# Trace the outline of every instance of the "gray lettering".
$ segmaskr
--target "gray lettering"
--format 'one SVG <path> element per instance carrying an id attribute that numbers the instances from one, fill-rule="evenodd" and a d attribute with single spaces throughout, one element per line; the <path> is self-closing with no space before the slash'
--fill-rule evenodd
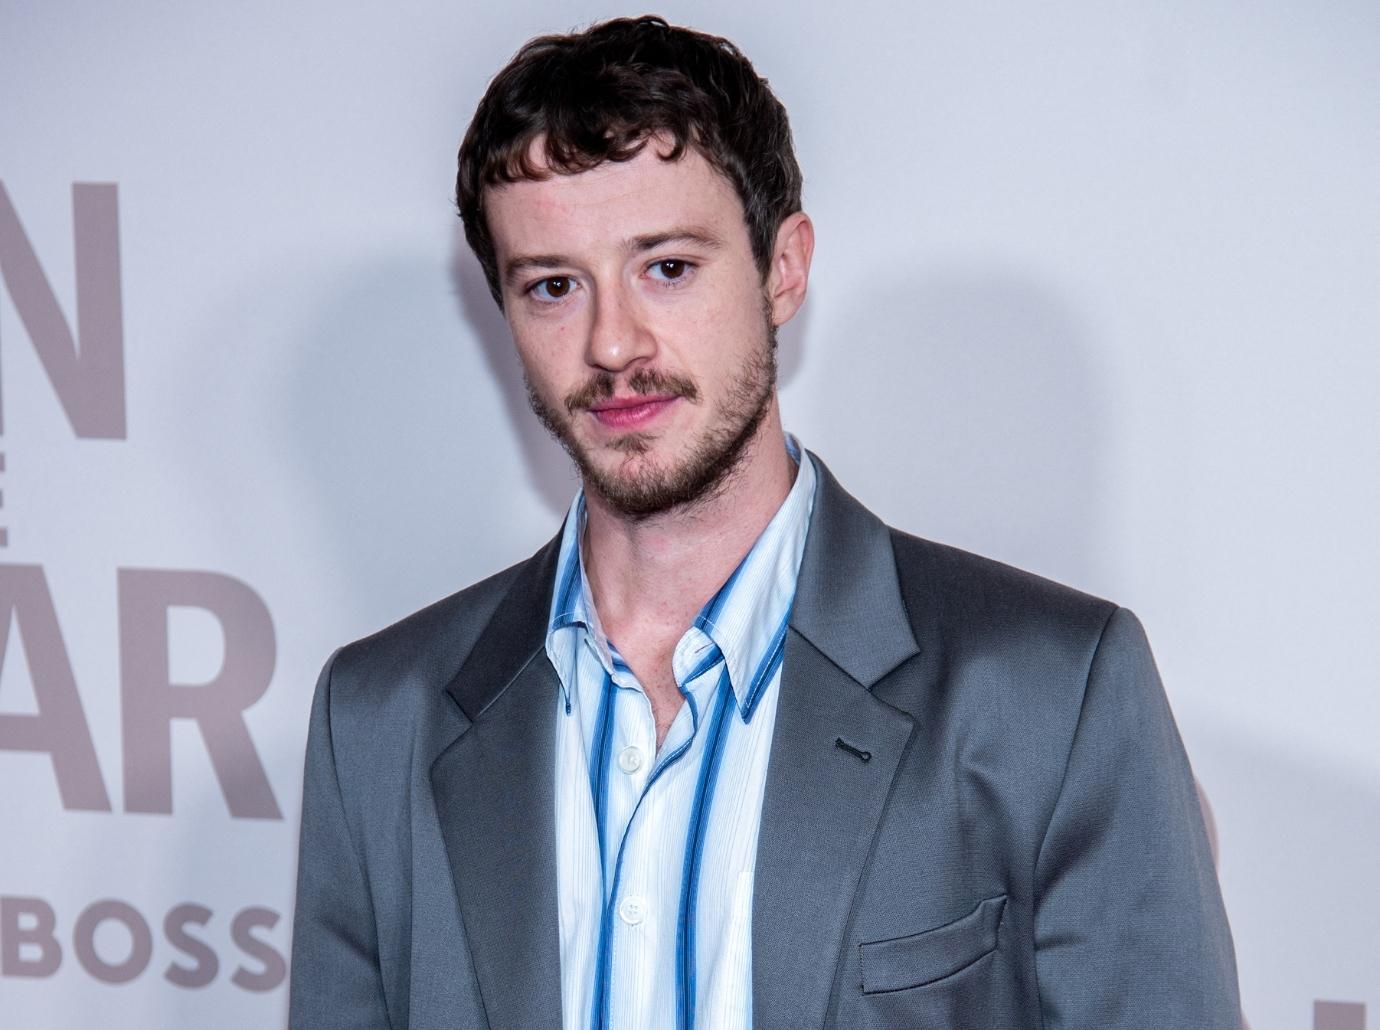
<path id="1" fill-rule="evenodd" d="M 168 912 L 163 924 L 165 935 L 170 943 L 193 959 L 196 964 L 189 968 L 175 963 L 170 964 L 164 975 L 167 980 L 178 986 L 186 988 L 202 988 L 213 982 L 218 972 L 219 964 L 216 954 L 207 944 L 185 932 L 187 924 L 206 926 L 213 913 L 209 908 L 191 903 L 176 906 Z"/>
<path id="2" fill-rule="evenodd" d="M 125 439 L 126 415 L 117 187 L 114 183 L 76 183 L 72 188 L 76 283 L 76 340 L 6 191 L 0 183 L 0 271 L 21 321 L 76 435 L 81 438 Z"/>
<path id="3" fill-rule="evenodd" d="M 0 950 L 0 974 L 9 977 L 48 977 L 57 971 L 61 963 L 62 949 L 54 934 L 56 922 L 54 910 L 44 901 L 37 898 L 15 897 L 0 897 L 0 936 L 3 940 L 3 946 Z M 38 953 L 36 957 L 24 958 L 24 946 Z M 21 926 L 21 919 L 26 917 L 30 925 Z"/>
<path id="4" fill-rule="evenodd" d="M 171 743 L 170 722 L 177 717 L 196 721 L 231 814 L 237 818 L 283 818 L 242 714 L 266 692 L 275 664 L 276 646 L 271 617 L 262 599 L 242 581 L 212 572 L 130 569 L 119 569 L 118 576 L 125 805 L 130 812 L 172 813 Z M 176 606 L 200 607 L 214 614 L 222 626 L 225 641 L 223 666 L 210 682 L 196 686 L 170 683 L 167 610 Z"/>
<path id="5" fill-rule="evenodd" d="M 1366 1006 L 1360 1003 L 1329 1001 L 1314 1001 L 1313 1030 L 1366 1030 Z"/>
<path id="6" fill-rule="evenodd" d="M 0 714 L 0 749 L 49 753 L 64 808 L 71 810 L 110 811 L 110 804 L 43 569 L 36 565 L 0 565 L 0 664 L 10 643 L 10 627 L 13 622 L 28 660 L 38 709 L 37 714 Z"/>
<path id="7" fill-rule="evenodd" d="M 113 984 L 126 983 L 140 975 L 147 967 L 152 955 L 152 936 L 149 926 L 137 910 L 122 901 L 105 900 L 93 903 L 80 914 L 74 928 L 74 949 L 79 962 L 89 975 L 100 981 Z M 130 953 L 124 961 L 117 963 L 106 962 L 97 952 L 94 945 L 94 935 L 102 923 L 114 920 L 124 925 L 130 936 Z"/>
<path id="8" fill-rule="evenodd" d="M 243 967 L 238 967 L 231 977 L 233 983 L 246 990 L 263 992 L 272 990 L 282 983 L 287 973 L 287 967 L 282 954 L 268 943 L 253 936 L 250 931 L 259 927 L 270 930 L 278 923 L 280 916 L 270 909 L 259 907 L 249 907 L 238 913 L 232 923 L 232 937 L 236 945 L 249 956 L 262 964 L 263 968 L 260 972 L 251 972 Z"/>

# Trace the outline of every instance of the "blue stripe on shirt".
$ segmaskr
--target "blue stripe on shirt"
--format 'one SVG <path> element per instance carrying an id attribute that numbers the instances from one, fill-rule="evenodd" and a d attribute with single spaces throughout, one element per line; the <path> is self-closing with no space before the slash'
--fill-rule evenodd
<path id="1" fill-rule="evenodd" d="M 710 727 L 688 830 L 677 932 L 677 1024 L 680 1030 L 693 1030 L 696 993 L 696 975 L 695 920 L 701 862 L 708 823 L 707 815 L 711 805 L 726 738 L 731 721 L 729 715 L 735 706 L 727 666 L 721 675 L 715 714 Z"/>
<path id="2" fill-rule="evenodd" d="M 700 950 L 726 945 L 719 938 L 699 944 L 702 901 L 710 906 L 715 932 L 727 932 L 721 924 L 724 894 L 736 881 L 735 896 L 751 895 L 751 852 L 728 867 L 740 880 L 726 881 L 719 835 L 739 820 L 738 815 L 715 815 L 715 796 L 724 766 L 741 770 L 745 754 L 766 754 L 761 750 L 770 737 L 743 731 L 744 739 L 753 736 L 752 751 L 739 755 L 745 744 L 731 745 L 735 708 L 746 728 L 765 696 L 773 697 L 768 728 L 774 719 L 775 695 L 767 692 L 779 680 L 799 558 L 809 517 L 811 490 L 795 488 L 771 525 L 701 610 L 678 647 L 674 664 L 690 722 L 689 735 L 679 741 L 680 731 L 672 727 L 672 750 L 658 758 L 641 790 L 614 771 L 615 743 L 634 727 L 639 735 L 655 730 L 626 705 L 642 689 L 614 645 L 601 632 L 583 571 L 579 542 L 585 516 L 581 497 L 576 500 L 563 541 L 547 646 L 560 676 L 566 714 L 572 714 L 571 697 L 579 687 L 583 710 L 583 752 L 591 805 L 584 810 L 594 815 L 599 867 L 598 907 L 587 909 L 593 917 L 589 942 L 595 945 L 588 970 L 586 999 L 592 1006 L 586 1010 L 578 993 L 565 999 L 587 1013 L 593 1030 L 607 1030 L 613 1017 L 615 970 L 622 984 L 629 957 L 615 961 L 614 944 L 631 947 L 635 939 L 616 922 L 623 889 L 632 896 L 643 892 L 645 871 L 631 872 L 633 887 L 623 888 L 624 868 L 633 827 L 640 824 L 639 815 L 652 788 L 698 746 L 696 766 L 661 798 L 681 798 L 688 808 L 679 881 L 672 875 L 664 881 L 679 897 L 664 897 L 666 916 L 675 911 L 675 926 L 664 923 L 664 949 L 674 945 L 674 997 L 670 997 L 670 977 L 661 980 L 667 993 L 658 1004 L 674 1005 L 676 1026 L 694 1028 L 697 1004 L 713 1002 L 715 1014 L 700 1013 L 700 1020 L 746 1027 L 751 1021 L 750 965 L 741 987 L 725 988 L 721 985 L 722 971 L 713 972 L 713 980 L 700 985 L 697 964 Z M 760 782 L 766 764 L 763 756 L 751 781 L 733 780 L 734 812 L 752 813 L 753 820 L 760 818 Z M 634 994 L 617 996 L 619 1029 L 632 1012 L 627 1007 L 633 998 L 648 999 L 639 986 Z M 577 975 L 578 965 L 567 970 L 568 944 L 579 939 L 566 937 L 566 916 L 563 908 L 562 977 Z M 650 840 L 640 831 L 635 870 L 645 870 Z M 796 484 L 813 487 L 815 478 L 805 457 Z M 736 955 L 750 956 L 750 944 L 738 940 L 744 929 L 731 931 Z M 672 1013 L 660 1007 L 645 1012 L 659 1024 Z M 573 812 L 564 801 L 558 805 L 558 819 L 567 819 Z M 712 693 L 706 694 L 707 676 L 720 667 Z M 752 793 L 740 798 L 744 782 L 759 783 Z M 569 629 L 580 636 L 555 638 L 556 631 Z M 561 898 L 569 898 L 567 881 L 562 879 Z M 622 825 L 609 825 L 615 810 Z M 801 458 L 793 441 L 789 442 L 793 457 Z M 589 675 L 602 664 L 599 680 Z M 618 787 L 611 800 L 611 783 L 616 780 Z M 571 839 L 564 828 L 558 841 Z M 662 832 L 681 833 L 668 825 Z M 753 807 L 740 810 L 739 801 Z M 663 951 L 667 963 L 673 951 Z M 700 994 L 713 991 L 708 1000 Z"/>

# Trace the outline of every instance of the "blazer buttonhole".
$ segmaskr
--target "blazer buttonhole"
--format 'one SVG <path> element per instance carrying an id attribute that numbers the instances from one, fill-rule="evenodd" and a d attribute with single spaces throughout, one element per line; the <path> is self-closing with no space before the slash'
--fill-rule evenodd
<path id="1" fill-rule="evenodd" d="M 836 747 L 850 754 L 864 762 L 870 761 L 872 756 L 870 751 L 860 749 L 852 745 L 840 738 L 836 738 Z"/>

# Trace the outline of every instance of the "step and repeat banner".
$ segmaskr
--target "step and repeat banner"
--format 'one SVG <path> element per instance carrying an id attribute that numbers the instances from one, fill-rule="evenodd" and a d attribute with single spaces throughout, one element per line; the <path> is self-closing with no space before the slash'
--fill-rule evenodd
<path id="1" fill-rule="evenodd" d="M 194 4 L 3 1 L 0 25 L 0 1027 L 266 1029 L 284 1025 L 304 735 L 315 675 L 331 649 L 529 554 L 555 531 L 575 480 L 530 416 L 504 326 L 461 239 L 451 200 L 454 150 L 487 79 L 527 37 L 629 11 L 588 4 Z M 790 108 L 819 242 L 810 302 L 781 338 L 785 421 L 855 493 L 895 525 L 1023 566 L 1133 607 L 1149 630 L 1209 811 L 1252 1030 L 1380 1030 L 1380 710 L 1375 644 L 1380 623 L 1380 190 L 1380 10 L 1370 4 L 766 4 L 668 3 L 666 16 L 736 39 Z"/>

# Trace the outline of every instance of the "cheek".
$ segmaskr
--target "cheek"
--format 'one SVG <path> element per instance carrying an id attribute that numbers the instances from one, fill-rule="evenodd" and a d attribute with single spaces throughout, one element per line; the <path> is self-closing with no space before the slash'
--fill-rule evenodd
<path id="1" fill-rule="evenodd" d="M 559 390 L 559 383 L 553 379 L 553 371 L 547 362 L 537 359 L 534 352 L 520 345 L 517 349 L 517 356 L 527 387 L 549 402 L 555 398 Z"/>
<path id="2" fill-rule="evenodd" d="M 712 376 L 723 363 L 732 364 L 732 355 L 757 340 L 764 331 L 765 318 L 762 293 L 754 281 L 727 284 L 676 300 L 671 304 L 650 308 L 647 322 L 668 358 L 702 376 Z"/>
<path id="3" fill-rule="evenodd" d="M 727 328 L 731 326 L 735 336 L 741 338 L 745 332 L 759 333 L 766 317 L 764 289 L 754 271 L 744 270 L 734 277 L 732 289 L 724 292 L 718 314 L 721 324 Z"/>
<path id="4" fill-rule="evenodd" d="M 510 329 L 518 358 L 528 378 L 537 386 L 558 385 L 572 373 L 567 366 L 579 363 L 579 355 L 573 348 L 573 343 L 578 337 L 573 327 L 566 324 L 521 322 L 510 322 Z"/>

